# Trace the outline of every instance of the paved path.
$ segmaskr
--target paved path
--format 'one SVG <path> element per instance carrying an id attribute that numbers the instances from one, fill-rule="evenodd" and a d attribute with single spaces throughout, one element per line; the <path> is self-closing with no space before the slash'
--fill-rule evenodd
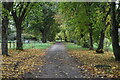
<path id="1" fill-rule="evenodd" d="M 49 48 L 45 57 L 45 65 L 38 67 L 38 68 L 35 72 L 31 73 L 29 73 L 25 74 L 26 79 L 27 78 L 29 77 L 30 79 L 30 77 L 34 78 L 32 77 L 41 78 L 83 78 L 83 75 L 80 73 L 81 69 L 76 67 L 78 66 L 78 64 L 73 58 L 69 57 L 69 56 L 65 47 L 62 43 L 57 43 L 54 45 L 50 48 Z"/>

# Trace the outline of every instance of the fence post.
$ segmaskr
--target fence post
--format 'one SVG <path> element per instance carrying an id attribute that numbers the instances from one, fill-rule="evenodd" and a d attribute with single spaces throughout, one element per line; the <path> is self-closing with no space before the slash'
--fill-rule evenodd
<path id="1" fill-rule="evenodd" d="M 2 42 L 0 40 L 0 49 L 2 49 Z"/>
<path id="2" fill-rule="evenodd" d="M 13 48 L 17 48 L 15 46 L 15 42 L 13 42 Z"/>
<path id="3" fill-rule="evenodd" d="M 7 42 L 9 43 L 9 47 L 11 48 L 11 42 Z"/>

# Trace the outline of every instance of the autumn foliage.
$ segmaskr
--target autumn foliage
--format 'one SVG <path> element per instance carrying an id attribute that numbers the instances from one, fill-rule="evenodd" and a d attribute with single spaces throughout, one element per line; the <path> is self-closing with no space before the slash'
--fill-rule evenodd
<path id="1" fill-rule="evenodd" d="M 23 51 L 17 50 L 9 50 L 10 55 L 9 57 L 7 56 L 3 56 L 2 59 L 3 63 L 2 61 L 2 69 L 1 67 L 2 71 L 2 77 L 5 78 L 11 78 L 9 77 L 13 78 L 17 78 L 22 77 L 22 74 L 33 71 L 34 69 L 35 71 L 35 66 L 42 65 L 43 65 L 43 61 L 42 58 L 44 55 L 44 51 L 43 51 L 39 49 L 27 49 Z"/>
<path id="2" fill-rule="evenodd" d="M 79 51 L 81 50 L 69 50 L 69 52 L 70 56 L 71 56 L 77 59 L 76 61 L 80 62 L 81 64 L 81 61 L 84 65 L 77 66 L 79 67 L 77 68 L 82 68 L 84 70 L 83 73 L 90 74 L 92 78 L 93 77 L 96 78 L 94 77 L 109 78 L 116 78 L 120 77 L 120 63 L 115 61 L 114 56 L 115 55 L 111 52 L 106 52 L 103 54 L 98 54 L 94 51 L 84 50 Z M 102 65 L 109 66 L 107 67 L 97 67 L 95 66 L 99 66 Z"/>

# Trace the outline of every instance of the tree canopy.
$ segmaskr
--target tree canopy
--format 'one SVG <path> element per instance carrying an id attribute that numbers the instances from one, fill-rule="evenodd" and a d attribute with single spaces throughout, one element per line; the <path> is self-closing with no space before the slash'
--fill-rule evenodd
<path id="1" fill-rule="evenodd" d="M 23 39 L 22 34 L 30 35 L 36 38 L 36 40 L 43 41 L 41 42 L 46 43 L 48 41 L 64 40 L 66 42 L 72 42 L 86 48 L 90 48 L 88 49 L 93 50 L 95 49 L 97 53 L 104 53 L 104 49 L 108 49 L 107 45 L 112 44 L 113 46 L 113 52 L 115 53 L 115 57 L 119 62 L 119 58 L 116 56 L 120 56 L 119 52 L 120 47 L 119 42 L 120 42 L 118 32 L 119 34 L 118 30 L 120 27 L 120 2 L 117 7 L 115 2 L 113 3 L 105 2 L 99 3 L 101 2 L 60 2 L 62 3 L 48 2 L 13 2 L 9 3 L 5 2 L 3 4 L 2 2 L 3 8 L 3 19 L 1 20 L 6 20 L 6 22 L 4 21 L 7 25 L 3 25 L 4 29 L 3 35 L 4 35 L 5 34 L 7 39 L 7 34 L 8 30 L 9 22 L 12 22 L 15 30 L 16 30 L 16 35 L 17 45 L 16 49 L 23 49 Z M 5 38 L 5 37 L 3 36 L 3 43 Z M 96 44 L 97 48 L 94 48 Z M 5 45 L 8 46 L 4 43 L 3 46 Z M 106 43 L 108 44 L 103 44 Z"/>

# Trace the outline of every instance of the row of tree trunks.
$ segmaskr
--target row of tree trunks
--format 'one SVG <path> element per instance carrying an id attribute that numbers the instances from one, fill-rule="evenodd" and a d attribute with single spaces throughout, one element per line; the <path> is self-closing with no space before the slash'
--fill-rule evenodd
<path id="1" fill-rule="evenodd" d="M 1 44 L 2 48 L 2 55 L 7 55 L 8 57 L 8 32 L 9 18 L 8 17 L 10 12 L 11 12 L 16 25 L 16 30 L 17 34 L 16 38 L 17 40 L 17 44 L 15 45 L 17 45 L 16 49 L 20 50 L 23 49 L 22 44 L 23 46 L 22 41 L 22 29 L 21 25 L 22 27 L 22 22 L 23 22 L 26 16 L 27 9 L 30 3 L 27 3 L 26 7 L 24 9 L 22 13 L 21 11 L 22 14 L 18 16 L 16 12 L 18 11 L 14 11 L 13 8 L 13 2 L 3 2 L 2 4 L 4 9 L 6 9 L 1 13 L 3 14 L 2 17 L 3 15 L 2 22 L 2 46 Z M 20 4 L 22 3 L 17 3 Z"/>

